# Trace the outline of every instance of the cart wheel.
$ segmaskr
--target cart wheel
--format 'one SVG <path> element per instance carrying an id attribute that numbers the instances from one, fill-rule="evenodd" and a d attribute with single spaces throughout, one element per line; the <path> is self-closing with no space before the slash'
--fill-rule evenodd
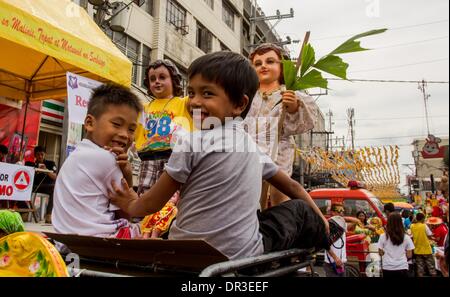
<path id="1" fill-rule="evenodd" d="M 345 265 L 345 277 L 353 277 L 357 278 L 362 276 L 361 275 L 359 271 L 359 269 L 352 265 Z"/>

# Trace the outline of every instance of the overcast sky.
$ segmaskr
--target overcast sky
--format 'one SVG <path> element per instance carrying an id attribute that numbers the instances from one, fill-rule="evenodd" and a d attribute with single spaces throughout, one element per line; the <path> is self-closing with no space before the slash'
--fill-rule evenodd
<path id="1" fill-rule="evenodd" d="M 269 0 L 256 0 L 266 15 L 274 15 L 278 8 L 282 14 L 287 14 L 292 7 L 295 12 L 295 18 L 282 20 L 275 28 L 281 37 L 289 36 L 293 39 L 301 40 L 307 31 L 311 31 L 311 43 L 316 51 L 316 57 L 320 57 L 330 52 L 353 35 L 374 29 L 385 28 L 392 29 L 381 35 L 361 39 L 363 47 L 375 49 L 367 52 L 356 53 L 340 56 L 350 65 L 348 78 L 358 79 L 411 80 L 449 81 L 449 0 L 285 0 L 281 1 Z M 325 115 L 331 109 L 334 114 L 334 129 L 336 136 L 347 138 L 348 129 L 346 109 L 354 108 L 356 113 L 356 146 L 378 146 L 395 144 L 401 147 L 399 164 L 413 164 L 411 144 L 414 138 L 425 139 L 427 134 L 423 96 L 416 84 L 392 83 L 369 83 L 338 81 L 332 81 L 329 86 L 331 90 L 328 96 L 321 97 L 317 103 Z M 437 136 L 449 137 L 449 84 L 429 84 L 428 92 L 431 96 L 429 103 L 430 125 L 431 133 Z M 403 174 L 401 187 L 406 183 L 404 176 L 413 172 L 406 167 L 401 165 L 400 170 Z M 297 57 L 301 44 L 295 44 L 290 47 L 293 57 Z"/>

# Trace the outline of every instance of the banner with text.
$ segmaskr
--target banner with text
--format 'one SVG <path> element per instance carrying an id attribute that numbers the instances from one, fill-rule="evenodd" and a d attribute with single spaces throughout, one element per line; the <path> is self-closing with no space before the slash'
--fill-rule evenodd
<path id="1" fill-rule="evenodd" d="M 25 201 L 31 201 L 32 192 L 35 169 L 31 167 L 17 165 L 5 163 L 0 162 L 0 201 L 4 200 Z"/>
<path id="2" fill-rule="evenodd" d="M 86 118 L 88 104 L 93 90 L 103 84 L 91 79 L 68 72 L 67 73 L 67 86 L 68 102 L 69 122 L 77 124 L 84 124 L 85 116 Z"/>
<path id="3" fill-rule="evenodd" d="M 67 102 L 68 106 L 68 129 L 67 133 L 66 156 L 67 157 L 74 151 L 77 145 L 82 139 L 82 128 L 87 112 L 88 105 L 93 89 L 99 87 L 103 83 L 68 72 L 67 73 L 67 92 L 68 98 Z"/>

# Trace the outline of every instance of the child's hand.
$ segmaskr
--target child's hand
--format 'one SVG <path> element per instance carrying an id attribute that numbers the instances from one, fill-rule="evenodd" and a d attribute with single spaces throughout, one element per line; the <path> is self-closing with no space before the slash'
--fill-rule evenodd
<path id="1" fill-rule="evenodd" d="M 284 91 L 282 94 L 282 101 L 283 107 L 287 112 L 292 114 L 297 112 L 300 106 L 300 101 L 297 97 L 294 91 L 287 90 L 289 91 Z"/>
<path id="2" fill-rule="evenodd" d="M 124 148 L 116 147 L 112 148 L 108 147 L 105 147 L 105 149 L 115 154 L 117 157 L 116 156 L 117 163 L 123 174 L 129 185 L 133 185 L 133 179 L 132 166 L 128 160 L 128 156 L 127 152 Z"/>
<path id="3" fill-rule="evenodd" d="M 137 203 L 139 199 L 138 194 L 131 188 L 129 188 L 128 184 L 124 178 L 121 182 L 123 187 L 121 189 L 113 180 L 111 184 L 113 191 L 108 190 L 108 195 L 110 199 L 111 203 L 115 205 L 131 216 L 135 216 L 139 209 L 138 208 Z"/>

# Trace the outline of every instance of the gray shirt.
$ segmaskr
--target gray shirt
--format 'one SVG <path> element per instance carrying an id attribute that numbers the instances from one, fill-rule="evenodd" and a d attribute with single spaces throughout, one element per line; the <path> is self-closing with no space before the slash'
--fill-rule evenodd
<path id="1" fill-rule="evenodd" d="M 222 127 L 207 131 L 194 132 L 178 139 L 166 168 L 167 173 L 174 179 L 183 184 L 181 191 L 181 199 L 178 205 L 179 211 L 177 218 L 170 230 L 170 239 L 183 240 L 204 240 L 231 259 L 236 259 L 260 255 L 264 250 L 257 214 L 261 192 L 261 183 L 263 179 L 268 179 L 277 174 L 278 168 L 267 155 L 261 153 L 256 144 L 241 126 L 241 122 L 233 121 L 227 123 Z"/>

